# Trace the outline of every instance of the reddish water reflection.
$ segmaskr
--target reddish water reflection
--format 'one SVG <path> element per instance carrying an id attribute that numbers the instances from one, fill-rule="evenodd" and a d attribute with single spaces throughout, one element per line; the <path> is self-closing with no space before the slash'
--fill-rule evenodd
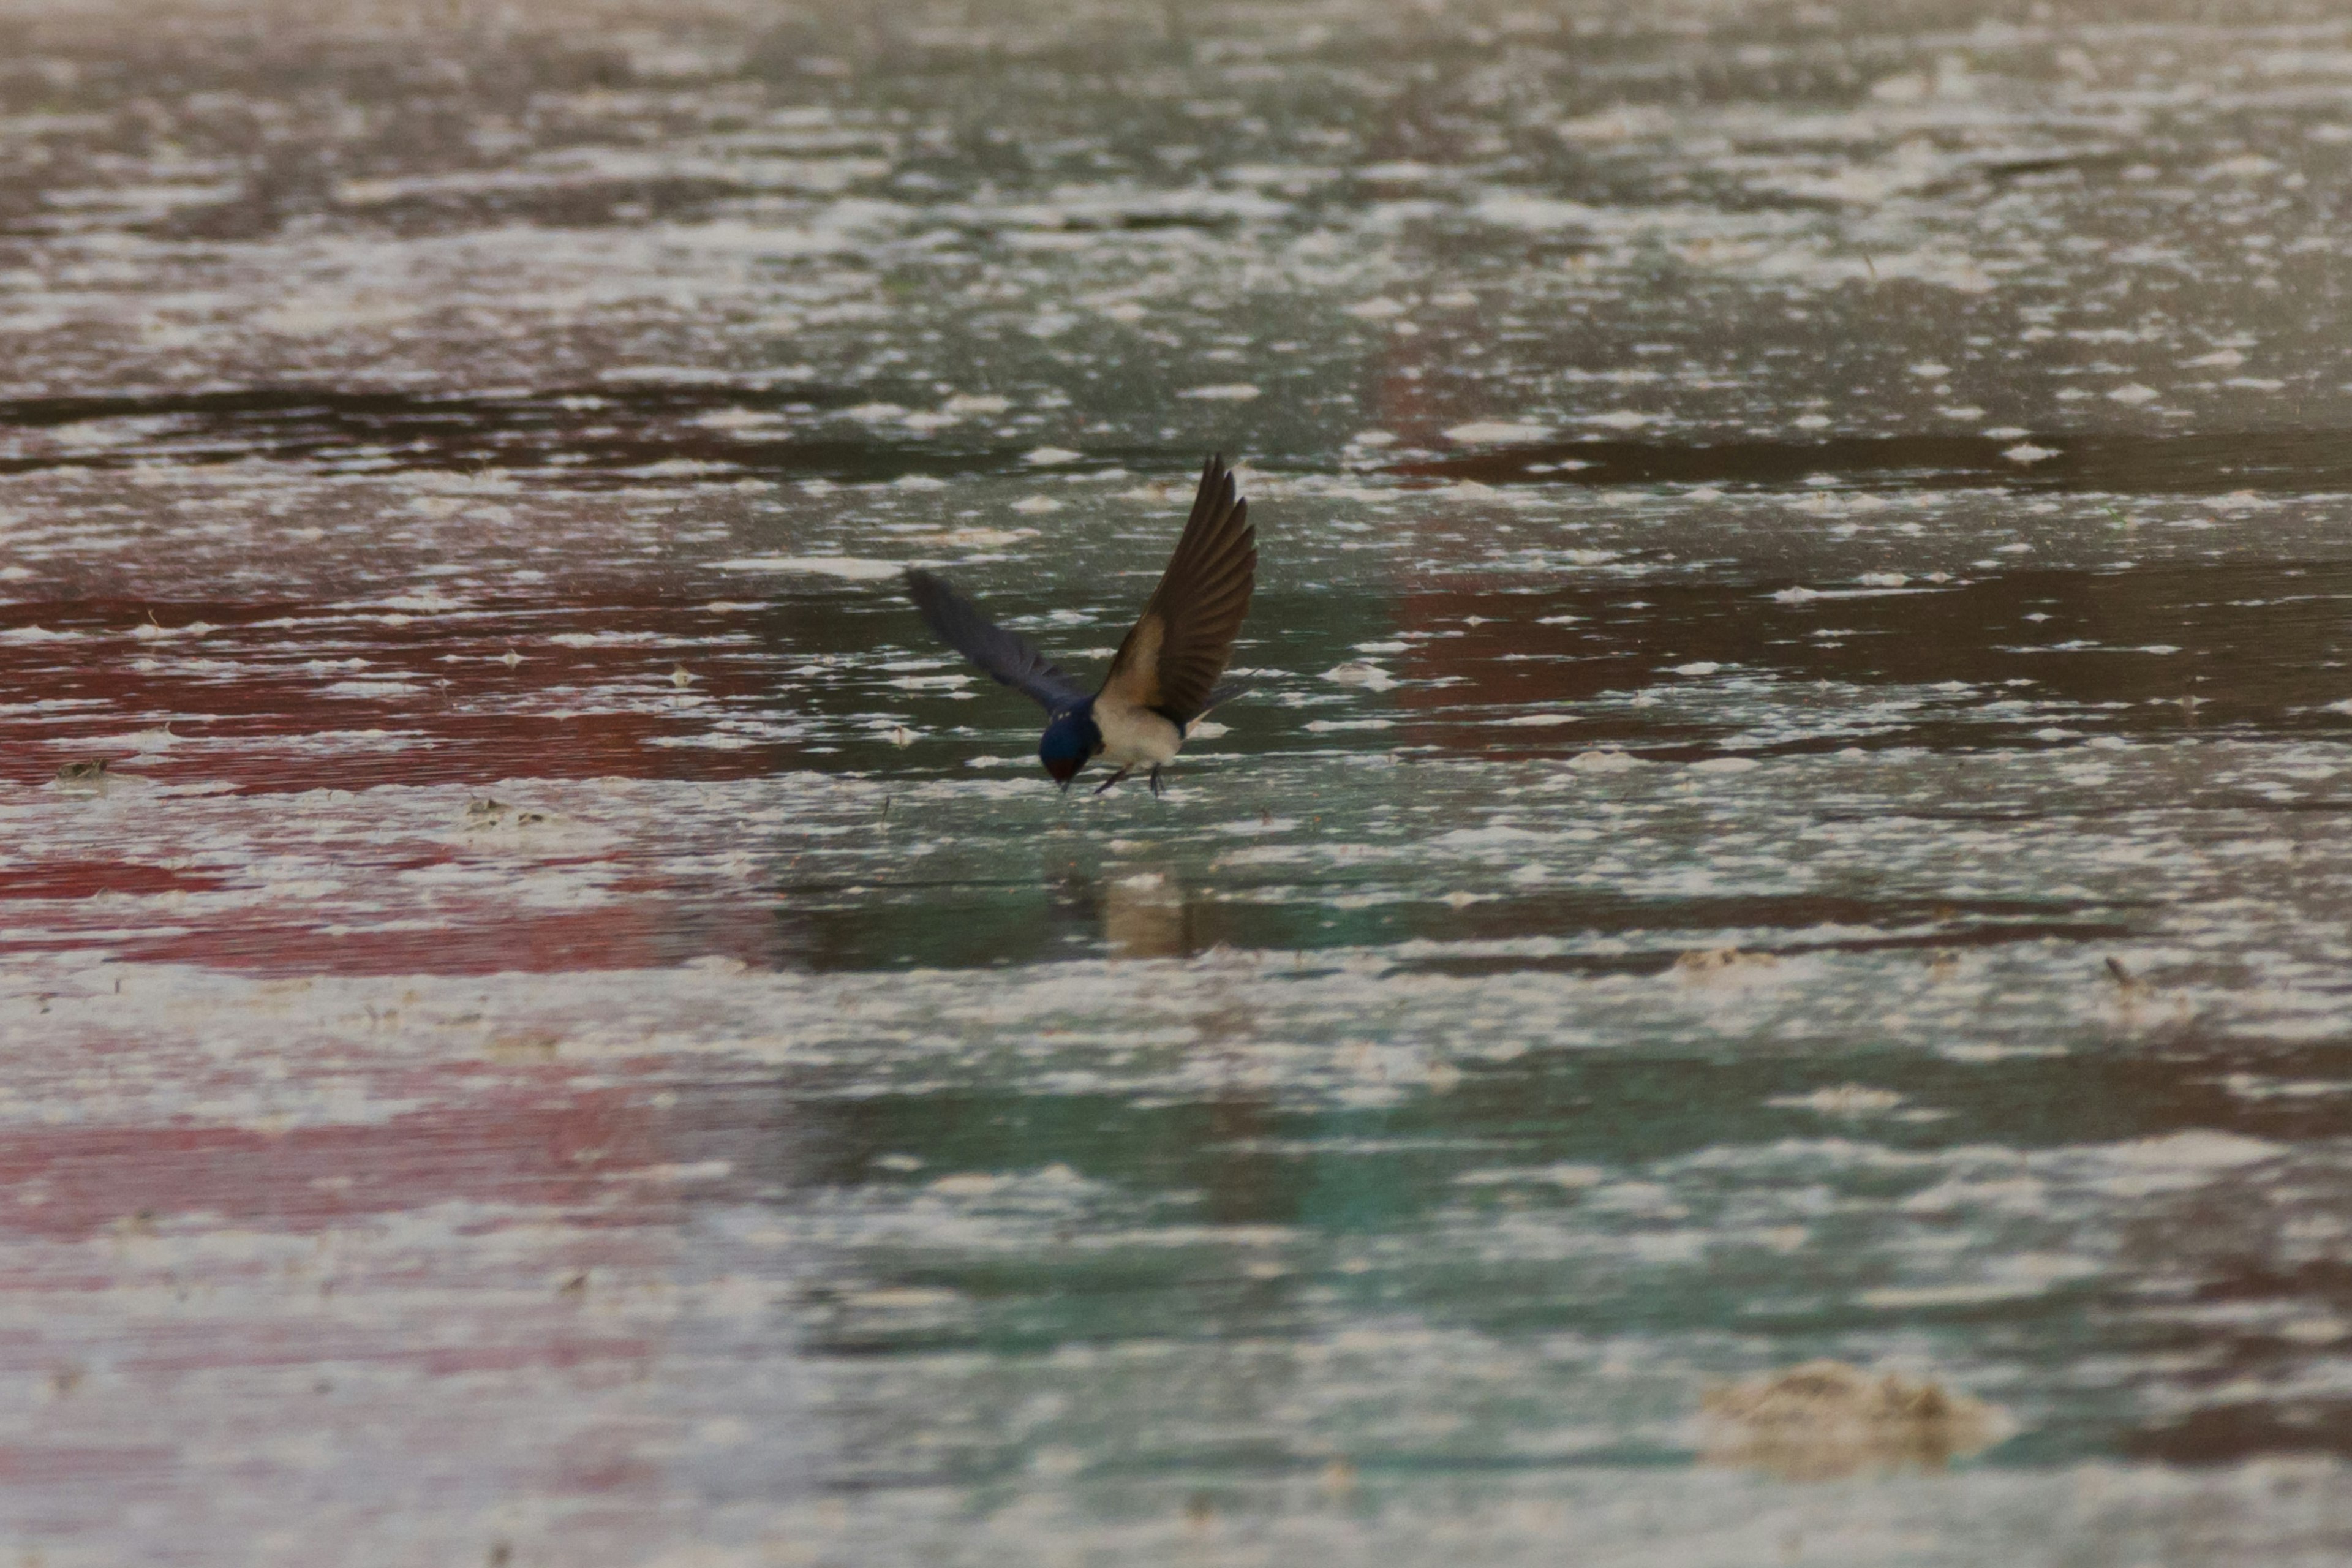
<path id="1" fill-rule="evenodd" d="M 760 674 L 741 667 L 746 619 L 690 603 L 591 593 L 560 602 L 486 602 L 457 615 L 312 605 L 97 600 L 13 604 L 0 609 L 0 689 L 26 699 L 0 709 L 0 742 L 9 778 L 37 783 L 68 760 L 107 756 L 117 765 L 169 723 L 170 740 L 137 755 L 137 771 L 158 780 L 217 782 L 245 792 L 483 782 L 509 776 L 730 778 L 774 772 L 783 747 L 659 748 L 655 742 L 695 735 L 709 725 L 709 708 L 763 697 Z M 677 687 L 672 673 L 688 658 L 697 666 L 688 687 Z M 586 636 L 611 646 L 576 646 Z"/>

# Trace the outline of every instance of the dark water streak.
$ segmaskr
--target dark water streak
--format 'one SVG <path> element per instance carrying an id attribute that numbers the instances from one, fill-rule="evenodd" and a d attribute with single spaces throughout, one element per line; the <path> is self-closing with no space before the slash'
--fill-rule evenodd
<path id="1" fill-rule="evenodd" d="M 1675 444 L 1592 439 L 1525 446 L 1449 458 L 1428 457 L 1393 465 L 1388 471 L 1409 478 L 1476 481 L 1491 485 L 1559 484 L 1595 487 L 1671 484 L 1783 487 L 1827 479 L 1894 489 L 1960 490 L 1978 489 L 2137 496 L 2228 494 L 2240 491 L 2311 496 L 2352 492 L 2352 431 L 2257 429 L 2176 435 L 2042 431 L 2001 437 L 1922 435 L 1874 437 Z"/>

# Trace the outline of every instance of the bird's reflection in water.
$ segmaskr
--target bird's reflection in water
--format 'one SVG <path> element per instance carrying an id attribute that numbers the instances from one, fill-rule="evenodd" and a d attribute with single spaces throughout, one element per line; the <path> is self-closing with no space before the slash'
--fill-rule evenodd
<path id="1" fill-rule="evenodd" d="M 1194 951 L 1192 906 L 1185 889 L 1171 874 L 1150 868 L 1130 868 L 1108 879 L 1102 889 L 1101 903 L 1104 940 L 1113 958 L 1165 958 L 1188 956 Z"/>

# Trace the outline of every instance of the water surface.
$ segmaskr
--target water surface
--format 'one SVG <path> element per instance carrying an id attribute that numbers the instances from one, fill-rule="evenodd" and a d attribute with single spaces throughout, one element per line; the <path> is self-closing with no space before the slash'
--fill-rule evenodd
<path id="1" fill-rule="evenodd" d="M 7 11 L 0 36 L 0 1532 L 42 1563 L 2336 1563 L 2352 1544 L 2347 1037 L 2351 403 L 2339 356 L 2352 26 L 2323 8 L 1690 5 L 1644 13 L 1313 5 L 884 6 L 851 18 L 737 7 Z M 1036 715 L 930 643 L 892 579 L 913 563 L 947 572 L 1076 669 L 1099 670 L 1160 570 L 1205 450 L 1241 458 L 1264 566 L 1240 663 L 1261 683 L 1185 749 L 1168 794 L 1056 795 L 1034 761 Z M 1709 1426 L 1707 1392 L 1822 1357 L 1930 1383 L 1999 1416 L 1957 1451 L 1777 1468 Z"/>

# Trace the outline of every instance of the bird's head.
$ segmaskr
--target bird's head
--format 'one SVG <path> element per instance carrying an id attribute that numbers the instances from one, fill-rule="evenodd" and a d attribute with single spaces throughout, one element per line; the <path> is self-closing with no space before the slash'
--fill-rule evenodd
<path id="1" fill-rule="evenodd" d="M 1064 789 L 1104 746 L 1101 732 L 1086 707 L 1056 715 L 1044 731 L 1039 749 L 1040 759 L 1048 773 Z"/>

